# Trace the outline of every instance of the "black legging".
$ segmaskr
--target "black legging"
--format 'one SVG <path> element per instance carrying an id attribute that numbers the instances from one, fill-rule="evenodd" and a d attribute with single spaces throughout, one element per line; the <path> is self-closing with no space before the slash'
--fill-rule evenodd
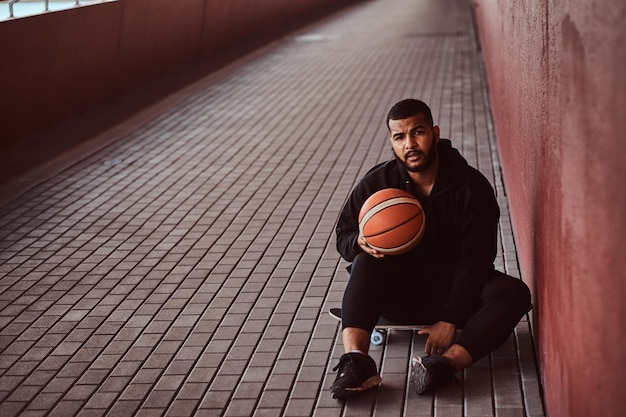
<path id="1" fill-rule="evenodd" d="M 381 316 L 398 323 L 415 324 L 431 324 L 439 321 L 447 296 L 441 289 L 429 288 L 413 276 L 395 267 L 397 263 L 391 256 L 379 260 L 362 252 L 357 256 L 352 265 L 350 278 L 344 294 L 342 308 L 342 328 L 353 327 L 364 329 L 371 332 Z M 520 280 L 495 270 L 493 278 L 489 280 L 483 288 L 475 310 L 463 323 L 457 323 L 458 327 L 463 329 L 455 342 L 467 349 L 475 362 L 503 344 L 511 334 L 519 321 L 528 311 L 531 305 L 531 296 L 527 286 Z"/>

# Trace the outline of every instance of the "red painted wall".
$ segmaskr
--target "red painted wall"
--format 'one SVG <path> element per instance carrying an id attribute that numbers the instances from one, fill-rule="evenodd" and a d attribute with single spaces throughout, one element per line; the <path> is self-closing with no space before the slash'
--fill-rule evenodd
<path id="1" fill-rule="evenodd" d="M 154 0 L 121 0 L 40 15 L 0 22 L 0 145 L 0 149 L 6 148 L 35 133 L 129 89 L 194 62 L 227 51 L 237 49 L 241 43 L 283 33 L 288 29 L 356 0 L 196 0 L 190 1 Z"/>
<path id="2" fill-rule="evenodd" d="M 534 287 L 535 325 L 546 398 L 547 413 L 551 417 L 616 417 L 626 415 L 626 400 L 623 383 L 626 366 L 626 245 L 626 95 L 626 3 L 622 0 L 546 0 L 533 2 L 486 0 L 473 0 L 487 70 L 492 107 L 523 276 Z"/>

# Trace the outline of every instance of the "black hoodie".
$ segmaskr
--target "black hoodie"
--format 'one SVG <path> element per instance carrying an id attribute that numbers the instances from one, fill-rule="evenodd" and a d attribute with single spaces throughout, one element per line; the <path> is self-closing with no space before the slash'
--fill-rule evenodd
<path id="1" fill-rule="evenodd" d="M 405 168 L 395 160 L 379 164 L 368 172 L 355 187 L 344 206 L 336 227 L 337 239 L 337 248 L 342 257 L 350 262 L 362 251 L 357 243 L 359 210 L 366 199 L 374 193 L 385 188 L 398 188 L 411 192 L 421 203 L 424 209 L 426 221 L 426 232 L 419 244 L 409 252 L 399 256 L 408 257 L 416 264 L 416 278 L 423 282 L 423 288 L 445 303 L 441 320 L 452 323 L 458 326 L 464 324 L 476 305 L 484 285 L 493 275 L 494 268 L 493 264 L 497 249 L 497 225 L 499 218 L 499 209 L 492 187 L 486 178 L 466 161 L 447 139 L 440 139 L 438 145 L 439 167 L 435 183 L 430 196 L 426 197 L 418 194 Z"/>

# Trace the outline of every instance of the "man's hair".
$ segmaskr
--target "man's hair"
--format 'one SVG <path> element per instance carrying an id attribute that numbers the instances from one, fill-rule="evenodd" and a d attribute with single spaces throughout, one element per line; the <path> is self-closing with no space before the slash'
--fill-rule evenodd
<path id="1" fill-rule="evenodd" d="M 432 114 L 428 105 L 421 100 L 413 99 L 404 99 L 393 106 L 388 113 L 386 121 L 388 129 L 390 120 L 400 120 L 415 116 L 422 113 L 426 119 L 430 123 L 430 127 L 434 126 Z"/>

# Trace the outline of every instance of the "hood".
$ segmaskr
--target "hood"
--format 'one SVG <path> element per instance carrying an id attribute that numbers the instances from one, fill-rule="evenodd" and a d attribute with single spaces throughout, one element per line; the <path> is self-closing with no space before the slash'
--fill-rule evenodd
<path id="1" fill-rule="evenodd" d="M 467 177 L 463 174 L 470 168 L 465 158 L 461 155 L 457 149 L 452 147 L 452 142 L 448 139 L 440 139 L 437 146 L 438 153 L 440 161 L 436 180 L 430 196 L 432 198 L 444 193 L 450 189 L 458 182 Z M 397 166 L 400 171 L 402 178 L 408 183 L 411 181 L 408 173 L 402 165 L 398 164 Z"/>

